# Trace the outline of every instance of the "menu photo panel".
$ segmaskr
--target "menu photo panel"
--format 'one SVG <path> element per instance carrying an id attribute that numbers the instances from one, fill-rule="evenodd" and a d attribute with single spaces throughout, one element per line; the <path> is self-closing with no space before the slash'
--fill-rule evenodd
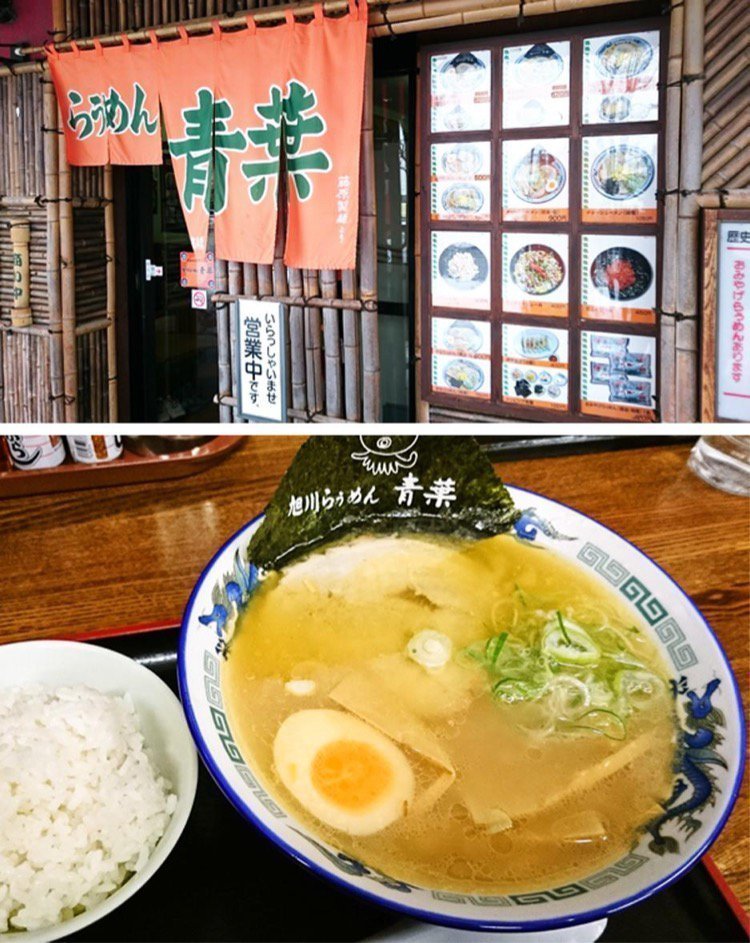
<path id="1" fill-rule="evenodd" d="M 431 220 L 436 221 L 446 220 L 457 221 L 489 221 L 491 209 L 490 182 L 491 176 L 490 141 L 484 142 L 464 142 L 431 144 Z"/>
<path id="2" fill-rule="evenodd" d="M 658 30 L 638 32 L 630 32 L 583 39 L 583 91 L 582 108 L 584 124 L 639 122 L 658 120 L 660 51 Z"/>
<path id="3" fill-rule="evenodd" d="M 567 138 L 505 140 L 502 144 L 502 219 L 508 221 L 519 221 L 560 223 L 569 221 L 569 142 Z"/>
<path id="4" fill-rule="evenodd" d="M 615 420 L 655 421 L 656 371 L 656 338 L 647 336 L 584 331 L 581 334 L 581 370 L 580 379 L 581 413 Z"/>
<path id="5" fill-rule="evenodd" d="M 473 231 L 436 231 L 431 232 L 431 297 L 433 307 L 489 311 L 491 292 L 491 236 L 489 232 Z"/>
<path id="6" fill-rule="evenodd" d="M 653 134 L 612 136 L 587 136 L 582 139 L 582 197 L 581 218 L 584 223 L 622 224 L 626 223 L 655 224 L 657 220 L 657 184 L 658 134 Z"/>
<path id="7" fill-rule="evenodd" d="M 585 319 L 616 321 L 653 325 L 656 321 L 656 236 L 582 234 L 581 239 L 581 316 Z"/>
<path id="8" fill-rule="evenodd" d="M 489 130 L 491 126 L 491 52 L 486 49 L 472 49 L 464 51 L 431 56 L 431 80 L 430 125 L 432 132 L 463 132 Z"/>
<path id="9" fill-rule="evenodd" d="M 570 43 L 566 41 L 504 47 L 502 55 L 502 128 L 510 129 L 568 125 L 570 118 Z"/>
<path id="10" fill-rule="evenodd" d="M 432 347 L 431 380 L 433 391 L 478 399 L 489 400 L 491 396 L 491 322 L 457 317 L 432 317 Z"/>
<path id="11" fill-rule="evenodd" d="M 502 324 L 502 398 L 503 402 L 567 412 L 569 408 L 569 335 L 567 330 L 507 323 Z"/>
<path id="12" fill-rule="evenodd" d="M 518 232 L 503 232 L 502 237 L 502 306 L 504 312 L 540 316 L 567 318 L 569 309 L 569 237 L 566 233 Z"/>

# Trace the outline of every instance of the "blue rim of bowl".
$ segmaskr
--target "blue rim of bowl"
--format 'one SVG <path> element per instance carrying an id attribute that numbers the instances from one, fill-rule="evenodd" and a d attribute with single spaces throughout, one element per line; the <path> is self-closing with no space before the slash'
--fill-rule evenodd
<path id="1" fill-rule="evenodd" d="M 741 787 L 745 764 L 747 733 L 739 687 L 728 658 L 715 632 L 691 598 L 669 574 L 646 553 L 618 532 L 574 507 L 525 488 L 505 482 L 509 488 L 555 503 L 593 522 L 622 540 L 656 567 L 686 600 L 715 642 L 732 684 L 739 721 L 740 744 L 738 769 L 725 810 L 718 823 L 706 839 L 681 865 L 664 877 L 634 894 L 606 906 L 566 916 L 527 921 L 487 920 L 460 917 L 423 910 L 385 897 L 351 883 L 322 867 L 286 841 L 261 820 L 230 785 L 214 761 L 202 734 L 190 700 L 185 672 L 185 648 L 190 619 L 196 597 L 214 564 L 224 551 L 263 517 L 263 513 L 257 515 L 231 536 L 213 555 L 202 571 L 190 595 L 184 611 L 178 645 L 178 687 L 188 723 L 202 760 L 221 791 L 236 810 L 270 840 L 306 869 L 353 894 L 420 921 L 465 930 L 508 931 L 543 931 L 595 922 L 638 903 L 671 885 L 698 863 L 720 834 L 733 809 Z"/>

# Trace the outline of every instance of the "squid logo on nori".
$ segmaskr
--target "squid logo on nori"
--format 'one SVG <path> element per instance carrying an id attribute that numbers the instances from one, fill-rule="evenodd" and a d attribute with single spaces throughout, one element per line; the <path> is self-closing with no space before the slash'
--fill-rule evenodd
<path id="1" fill-rule="evenodd" d="M 418 441 L 419 436 L 360 436 L 359 439 L 364 451 L 353 452 L 351 456 L 353 460 L 361 462 L 366 470 L 375 475 L 391 475 L 403 470 L 407 470 L 414 467 L 418 459 L 418 453 L 414 447 Z"/>

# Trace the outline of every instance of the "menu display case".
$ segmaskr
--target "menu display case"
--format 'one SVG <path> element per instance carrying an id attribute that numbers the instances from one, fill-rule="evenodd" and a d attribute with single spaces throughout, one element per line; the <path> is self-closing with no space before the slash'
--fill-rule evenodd
<path id="1" fill-rule="evenodd" d="M 517 418 L 658 420 L 658 312 L 660 267 L 665 45 L 662 20 L 648 19 L 619 26 L 585 27 L 524 35 L 426 47 L 421 53 L 420 73 L 430 76 L 421 97 L 422 166 L 421 255 L 420 305 L 423 338 L 432 348 L 423 358 L 422 396 L 434 405 Z M 475 349 L 448 349 L 444 340 L 461 336 L 481 345 Z M 602 355 L 611 339 L 612 351 Z"/>

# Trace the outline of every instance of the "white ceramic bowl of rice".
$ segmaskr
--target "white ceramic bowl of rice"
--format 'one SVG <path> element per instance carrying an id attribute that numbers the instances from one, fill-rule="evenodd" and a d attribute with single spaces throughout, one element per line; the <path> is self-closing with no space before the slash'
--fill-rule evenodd
<path id="1" fill-rule="evenodd" d="M 71 935 L 107 915 L 138 891 L 163 863 L 173 849 L 189 817 L 197 786 L 197 755 L 178 699 L 164 682 L 143 665 L 110 650 L 78 642 L 41 640 L 0 645 L 0 935 L 19 943 L 44 943 Z M 52 913 L 62 916 L 49 926 Z"/>

